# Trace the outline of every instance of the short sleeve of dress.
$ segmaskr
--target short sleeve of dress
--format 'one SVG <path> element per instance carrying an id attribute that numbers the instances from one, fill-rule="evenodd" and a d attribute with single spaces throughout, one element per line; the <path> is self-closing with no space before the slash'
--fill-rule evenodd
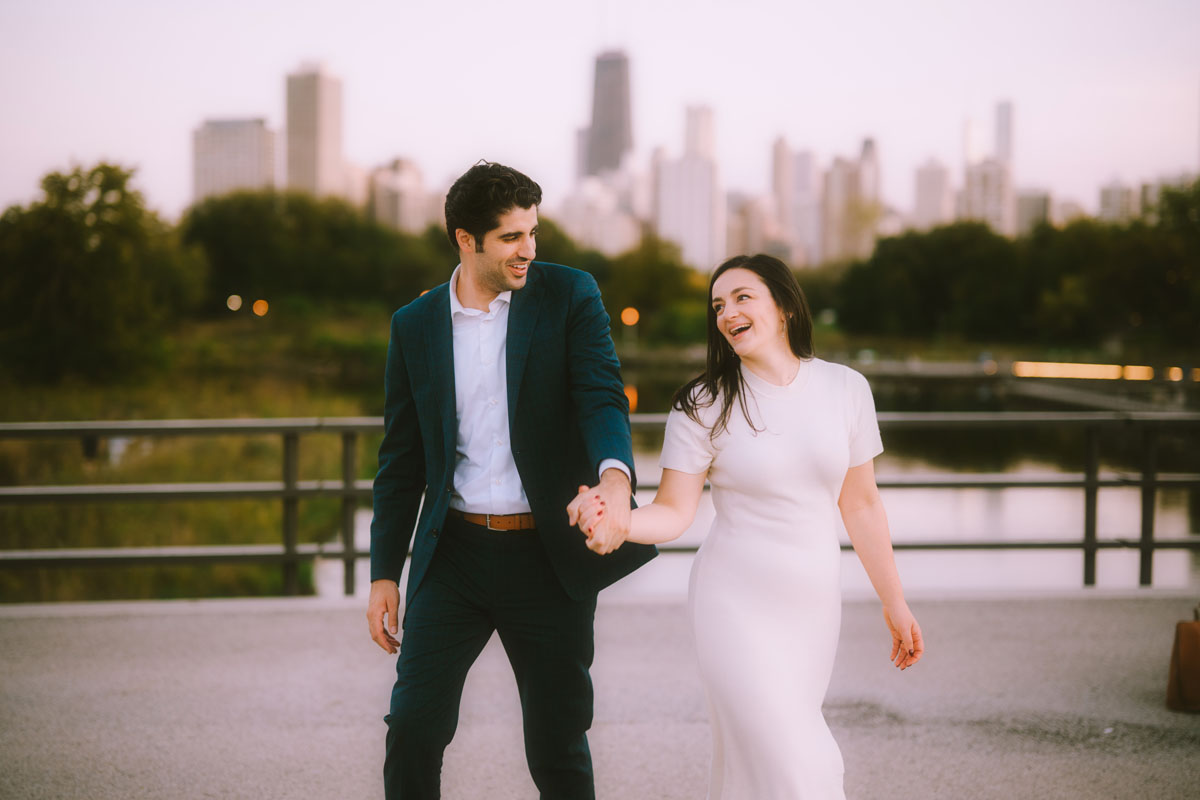
<path id="1" fill-rule="evenodd" d="M 867 380 L 859 372 L 851 371 L 848 382 L 849 396 L 849 403 L 851 411 L 850 428 L 849 465 L 853 467 L 864 464 L 883 452 L 883 448 L 872 394 Z"/>
<path id="2" fill-rule="evenodd" d="M 671 409 L 666 424 L 662 451 L 659 462 L 661 467 L 691 474 L 701 474 L 707 472 L 713 460 L 714 450 L 707 428 L 692 419 L 679 409 Z"/>

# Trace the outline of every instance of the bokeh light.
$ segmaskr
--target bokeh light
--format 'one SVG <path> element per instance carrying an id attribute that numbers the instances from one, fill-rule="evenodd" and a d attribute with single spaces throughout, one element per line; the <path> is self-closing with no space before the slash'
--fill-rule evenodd
<path id="1" fill-rule="evenodd" d="M 252 310 L 255 315 L 262 317 L 266 315 L 269 307 L 267 301 L 263 299 L 257 299 L 252 306 Z"/>
<path id="2" fill-rule="evenodd" d="M 231 294 L 227 299 L 226 304 L 229 310 L 234 311 L 239 311 L 243 303 L 241 296 L 236 294 Z"/>
<path id="3" fill-rule="evenodd" d="M 633 326 L 639 321 L 640 315 L 637 309 L 633 307 L 627 307 L 622 310 L 620 317 L 622 323 L 627 326 Z"/>

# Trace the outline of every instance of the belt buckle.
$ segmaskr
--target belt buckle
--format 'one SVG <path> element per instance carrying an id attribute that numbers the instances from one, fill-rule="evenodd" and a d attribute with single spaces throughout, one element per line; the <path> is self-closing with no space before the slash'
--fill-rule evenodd
<path id="1" fill-rule="evenodd" d="M 499 528 L 493 528 L 491 524 L 491 520 L 492 514 L 489 513 L 485 515 L 485 526 L 488 530 L 497 532 L 501 532 L 503 530 Z"/>

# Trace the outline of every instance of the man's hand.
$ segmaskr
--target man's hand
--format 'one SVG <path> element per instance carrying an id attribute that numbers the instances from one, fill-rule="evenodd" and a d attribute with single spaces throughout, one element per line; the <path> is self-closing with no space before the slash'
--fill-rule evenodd
<path id="1" fill-rule="evenodd" d="M 401 643 L 394 637 L 398 630 L 399 589 L 396 581 L 381 579 L 372 582 L 368 604 L 367 619 L 372 640 L 390 654 L 395 654 Z"/>
<path id="2" fill-rule="evenodd" d="M 619 469 L 610 468 L 605 471 L 596 487 L 581 491 L 568 507 L 568 520 L 573 525 L 582 522 L 583 510 L 586 504 L 599 504 L 598 521 L 583 531 L 588 536 L 587 547 L 600 555 L 612 553 L 622 545 L 630 533 L 630 504 L 631 488 L 628 477 Z"/>

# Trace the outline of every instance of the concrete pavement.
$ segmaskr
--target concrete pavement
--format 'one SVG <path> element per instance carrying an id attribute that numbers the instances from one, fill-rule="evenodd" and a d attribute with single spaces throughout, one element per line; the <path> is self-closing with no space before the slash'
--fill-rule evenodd
<path id="1" fill-rule="evenodd" d="M 0 606 L 0 798 L 121 798 L 326 798 L 333 800 L 381 797 L 382 734 L 394 663 L 367 638 L 361 601 L 298 599 Z M 1175 621 L 1189 617 L 1198 596 L 1157 590 L 1026 595 L 915 596 L 909 599 L 929 639 L 924 662 L 901 674 L 886 662 L 888 642 L 875 602 L 846 601 L 837 663 L 825 714 L 845 756 L 847 798 L 1013 799 L 1018 798 L 1130 798 L 1168 800 L 1200 797 L 1200 716 L 1168 712 L 1162 703 Z M 683 605 L 677 600 L 603 598 L 597 618 L 596 719 L 591 735 L 599 798 L 704 798 L 709 744 L 707 721 Z M 493 639 L 469 677 L 458 734 L 445 759 L 444 796 L 448 800 L 536 798 L 524 766 L 517 692 L 502 651 Z"/>

